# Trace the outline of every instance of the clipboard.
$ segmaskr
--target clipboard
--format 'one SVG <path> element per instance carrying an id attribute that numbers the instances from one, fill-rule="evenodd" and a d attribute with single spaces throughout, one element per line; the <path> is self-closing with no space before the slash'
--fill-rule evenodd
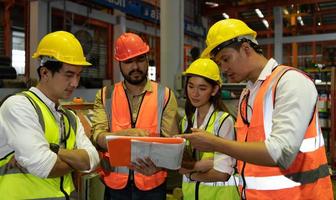
<path id="1" fill-rule="evenodd" d="M 107 143 L 108 155 L 111 166 L 129 166 L 131 162 L 132 158 L 132 144 L 135 149 L 136 142 L 140 142 L 145 143 L 149 145 L 155 144 L 157 147 L 165 145 L 173 145 L 181 145 L 182 152 L 176 151 L 177 154 L 181 152 L 181 160 L 185 143 L 185 139 L 177 137 L 142 137 L 120 136 L 108 136 L 105 138 L 109 141 Z M 160 151 L 154 147 L 151 150 L 153 154 L 156 151 Z"/>

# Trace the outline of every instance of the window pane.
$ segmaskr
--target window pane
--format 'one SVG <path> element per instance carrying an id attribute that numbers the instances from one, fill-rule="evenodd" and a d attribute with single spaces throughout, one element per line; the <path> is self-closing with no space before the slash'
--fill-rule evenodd
<path id="1" fill-rule="evenodd" d="M 24 32 L 14 31 L 13 30 L 12 43 L 12 68 L 13 66 L 16 70 L 17 74 L 24 74 L 25 72 L 25 52 L 24 43 L 25 45 L 24 36 Z"/>

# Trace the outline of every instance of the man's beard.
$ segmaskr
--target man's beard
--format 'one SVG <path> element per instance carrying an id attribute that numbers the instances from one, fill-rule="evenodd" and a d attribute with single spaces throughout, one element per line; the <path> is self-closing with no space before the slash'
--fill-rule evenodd
<path id="1" fill-rule="evenodd" d="M 127 75 L 122 72 L 121 70 L 121 72 L 123 76 L 126 81 L 133 85 L 136 85 L 142 83 L 145 79 L 146 81 L 147 75 L 147 69 L 145 73 L 139 70 L 133 70 L 131 71 L 127 74 Z M 133 75 L 131 74 L 136 72 L 141 74 L 139 76 L 141 77 L 138 79 L 133 79 L 131 75 Z"/>

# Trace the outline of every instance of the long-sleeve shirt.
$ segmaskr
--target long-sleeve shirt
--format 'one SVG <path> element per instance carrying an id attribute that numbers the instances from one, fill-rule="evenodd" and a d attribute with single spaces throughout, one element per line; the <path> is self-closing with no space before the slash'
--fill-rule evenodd
<path id="1" fill-rule="evenodd" d="M 177 102 L 175 96 L 172 91 L 169 100 L 163 111 L 162 119 L 161 124 L 161 135 L 166 136 L 172 136 L 178 134 L 177 111 Z M 102 102 L 101 95 L 101 90 L 99 90 L 96 95 L 95 105 L 94 106 L 95 114 L 93 120 L 93 140 L 96 141 L 99 134 L 105 132 L 109 132 L 107 116 Z M 125 84 L 122 84 L 126 92 L 130 106 L 133 120 L 135 120 L 139 111 L 142 100 L 143 94 L 146 92 L 151 92 L 152 88 L 149 79 L 140 95 L 132 95 L 128 90 Z M 157 108 L 152 108 L 155 109 Z"/>
<path id="2" fill-rule="evenodd" d="M 236 160 L 228 155 L 217 152 L 215 152 L 214 155 L 214 164 L 213 168 L 218 171 L 224 173 L 232 174 L 234 172 L 234 168 L 236 164 Z M 234 120 L 230 115 L 229 117 L 225 119 L 218 132 L 220 134 L 217 136 L 230 140 L 234 140 L 235 138 Z M 197 128 L 204 129 L 210 119 L 212 113 L 213 113 L 214 109 L 213 105 L 211 105 L 205 118 L 204 119 L 202 124 L 200 125 L 197 124 L 197 120 L 194 120 L 193 124 L 193 128 Z M 198 109 L 196 109 L 194 116 L 198 116 Z"/>
<path id="3" fill-rule="evenodd" d="M 276 91 L 274 110 L 272 105 L 265 105 L 263 109 L 272 109 L 272 116 L 265 116 L 265 133 L 270 133 L 265 142 L 266 147 L 270 155 L 279 166 L 283 168 L 287 168 L 295 158 L 298 152 L 308 126 L 314 112 L 318 94 L 314 83 L 301 73 L 293 70 L 287 72 L 283 75 L 278 83 Z M 270 59 L 259 76 L 257 81 L 254 83 L 250 81 L 247 84 L 247 89 L 250 90 L 250 95 L 248 101 L 247 117 L 249 121 L 253 111 L 251 110 L 257 93 L 262 83 L 266 78 L 278 64 L 274 59 Z M 274 98 L 269 93 L 268 98 Z"/>
<path id="4" fill-rule="evenodd" d="M 18 163 L 30 173 L 39 177 L 44 178 L 48 177 L 49 174 L 55 164 L 57 159 L 57 155 L 49 149 L 49 144 L 45 137 L 45 135 L 39 122 L 39 119 L 35 109 L 27 98 L 22 95 L 14 95 L 7 99 L 0 108 L 0 158 L 2 158 L 11 152 L 15 151 L 15 158 Z M 90 169 L 84 172 L 92 171 L 99 164 L 99 157 L 95 148 L 87 136 L 85 135 L 83 126 L 80 122 L 78 117 L 76 117 L 77 123 L 78 124 L 76 136 L 76 149 L 84 149 L 88 154 L 90 162 Z M 48 107 L 54 116 L 57 122 L 61 125 L 61 114 L 55 104 L 38 89 L 33 86 L 30 91 L 34 92 Z"/>

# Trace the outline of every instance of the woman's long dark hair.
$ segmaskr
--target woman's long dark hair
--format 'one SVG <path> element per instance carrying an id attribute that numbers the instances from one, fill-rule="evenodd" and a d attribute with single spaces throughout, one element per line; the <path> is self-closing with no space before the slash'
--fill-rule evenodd
<path id="1" fill-rule="evenodd" d="M 188 96 L 187 90 L 188 86 L 188 83 L 191 76 L 187 76 L 186 80 L 185 89 L 186 98 L 185 107 L 185 112 L 187 119 L 188 125 L 184 133 L 191 133 L 191 129 L 193 125 L 192 120 L 192 118 L 196 109 L 192 104 Z M 216 96 L 211 96 L 209 100 L 214 106 L 214 110 L 217 111 L 222 111 L 230 113 L 229 112 L 229 111 L 223 102 L 221 98 L 221 88 L 219 88 L 219 89 L 215 95 Z M 204 78 L 203 79 L 214 87 L 218 85 L 219 84 L 215 81 L 211 79 L 201 76 L 198 77 Z M 196 75 L 191 75 L 194 76 L 198 76 Z"/>

